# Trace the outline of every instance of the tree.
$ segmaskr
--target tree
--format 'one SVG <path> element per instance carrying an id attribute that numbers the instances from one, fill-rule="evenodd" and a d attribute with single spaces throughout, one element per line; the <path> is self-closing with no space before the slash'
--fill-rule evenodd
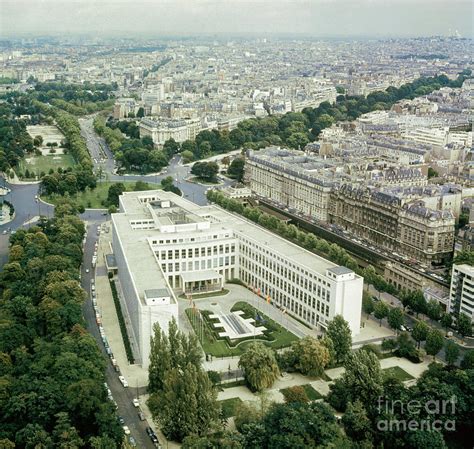
<path id="1" fill-rule="evenodd" d="M 459 346 L 455 343 L 453 341 L 447 340 L 445 346 L 445 359 L 448 365 L 455 365 L 459 357 L 460 351 Z"/>
<path id="2" fill-rule="evenodd" d="M 254 448 L 260 447 L 265 448 L 315 448 L 319 447 L 348 448 L 349 443 L 342 434 L 341 430 L 337 424 L 334 414 L 328 406 L 323 403 L 314 402 L 310 403 L 293 402 L 286 404 L 273 404 L 263 420 L 264 431 L 256 425 L 253 437 L 258 441 L 257 445 L 249 445 L 246 440 L 250 435 L 246 435 L 243 447 Z"/>
<path id="3" fill-rule="evenodd" d="M 466 351 L 463 358 L 461 362 L 461 368 L 465 370 L 472 369 L 474 369 L 474 350 L 469 350 L 467 351 Z"/>
<path id="4" fill-rule="evenodd" d="M 426 338 L 425 349 L 427 354 L 432 355 L 434 360 L 436 354 L 443 348 L 444 342 L 444 336 L 439 330 L 435 329 L 430 329 Z"/>
<path id="5" fill-rule="evenodd" d="M 356 400 L 355 402 L 349 403 L 343 416 L 342 421 L 346 433 L 353 441 L 362 441 L 371 439 L 371 422 L 367 416 L 367 412 L 363 404 L 360 400 Z"/>
<path id="6" fill-rule="evenodd" d="M 137 118 L 143 118 L 145 116 L 145 112 L 143 107 L 139 107 L 138 111 L 137 112 Z"/>
<path id="7" fill-rule="evenodd" d="M 33 141 L 34 146 L 36 147 L 40 147 L 43 143 L 43 137 L 40 135 L 36 135 Z"/>
<path id="8" fill-rule="evenodd" d="M 416 430 L 414 431 L 406 432 L 405 439 L 406 439 L 407 447 L 421 449 L 447 449 L 448 447 L 445 442 L 443 436 L 440 432 L 432 430 L 427 431 L 421 430 Z"/>
<path id="9" fill-rule="evenodd" d="M 178 195 L 181 195 L 181 192 L 179 188 L 175 186 L 173 182 L 173 178 L 170 176 L 166 177 L 161 180 L 161 185 L 164 191 L 169 191 Z"/>
<path id="10" fill-rule="evenodd" d="M 443 327 L 444 327 L 446 332 L 448 331 L 448 329 L 452 324 L 453 320 L 452 315 L 448 313 L 444 313 L 441 317 L 440 322 Z"/>
<path id="11" fill-rule="evenodd" d="M 119 205 L 119 197 L 126 189 L 124 184 L 119 182 L 120 183 L 115 183 L 110 186 L 108 190 L 108 192 L 107 201 L 108 205 L 115 205 L 117 208 Z"/>
<path id="12" fill-rule="evenodd" d="M 438 301 L 431 299 L 427 304 L 426 313 L 429 318 L 433 320 L 437 321 L 441 318 L 442 314 L 442 308 Z"/>
<path id="13" fill-rule="evenodd" d="M 377 400 L 382 391 L 382 372 L 380 368 L 380 363 L 376 355 L 371 352 L 359 350 L 348 355 L 344 365 L 346 370 L 341 379 L 349 394 L 347 398 L 348 402 L 353 402 L 359 399 L 362 403 L 374 408 Z"/>
<path id="14" fill-rule="evenodd" d="M 142 181 L 136 181 L 135 185 L 133 190 L 136 191 L 143 191 L 147 190 L 149 186 L 148 185 L 146 182 Z"/>
<path id="15" fill-rule="evenodd" d="M 464 250 L 457 253 L 453 260 L 453 264 L 459 265 L 461 264 L 465 264 L 469 265 L 474 266 L 474 251 L 468 250 Z"/>
<path id="16" fill-rule="evenodd" d="M 166 371 L 162 391 L 151 394 L 148 404 L 153 416 L 159 423 L 163 432 L 167 437 L 179 441 L 190 435 L 204 436 L 217 424 L 220 413 L 220 408 L 217 402 L 217 393 L 205 372 L 190 362 L 183 368 L 173 368 Z"/>
<path id="17" fill-rule="evenodd" d="M 326 336 L 333 342 L 336 360 L 338 363 L 344 360 L 349 353 L 351 349 L 352 345 L 352 341 L 351 332 L 349 325 L 344 319 L 341 315 L 336 315 L 333 319 L 329 324 L 327 329 Z"/>
<path id="18" fill-rule="evenodd" d="M 413 329 L 412 334 L 413 339 L 417 342 L 418 346 L 419 349 L 421 342 L 426 340 L 428 333 L 430 329 L 428 325 L 424 322 L 422 321 L 418 321 L 415 325 Z"/>
<path id="19" fill-rule="evenodd" d="M 401 308 L 394 308 L 389 311 L 388 316 L 388 323 L 391 328 L 395 330 L 397 334 L 404 322 L 404 316 L 403 312 Z"/>
<path id="20" fill-rule="evenodd" d="M 382 320 L 388 315 L 389 311 L 389 307 L 382 301 L 379 301 L 375 304 L 374 309 L 374 316 L 378 319 L 380 320 L 379 324 L 381 327 Z"/>
<path id="21" fill-rule="evenodd" d="M 439 176 L 438 172 L 431 167 L 429 167 L 428 170 L 428 179 L 435 177 L 437 177 Z"/>
<path id="22" fill-rule="evenodd" d="M 181 152 L 181 156 L 183 160 L 184 163 L 188 163 L 193 161 L 194 159 L 194 155 L 192 151 L 186 150 Z"/>
<path id="23" fill-rule="evenodd" d="M 166 154 L 168 158 L 170 158 L 179 151 L 179 144 L 172 138 L 170 138 L 164 143 L 163 148 L 164 153 Z"/>
<path id="24" fill-rule="evenodd" d="M 463 340 L 465 336 L 471 336 L 472 332 L 472 325 L 471 318 L 461 312 L 458 316 L 457 319 L 457 329 L 459 333 L 463 338 Z"/>
<path id="25" fill-rule="evenodd" d="M 328 349 L 319 341 L 313 337 L 307 336 L 292 344 L 292 349 L 295 353 L 297 362 L 296 367 L 303 375 L 320 376 L 324 371 L 325 367 L 329 364 L 330 356 Z"/>
<path id="26" fill-rule="evenodd" d="M 371 295 L 364 291 L 363 293 L 362 302 L 362 309 L 367 315 L 367 319 L 373 313 L 374 309 L 374 302 L 371 296 Z"/>
<path id="27" fill-rule="evenodd" d="M 303 403 L 307 403 L 309 400 L 305 390 L 302 386 L 296 385 L 298 386 L 293 386 L 286 389 L 282 390 L 283 395 L 286 403 L 297 402 Z"/>
<path id="28" fill-rule="evenodd" d="M 249 345 L 241 356 L 239 362 L 239 366 L 244 372 L 244 376 L 250 388 L 254 391 L 260 391 L 265 388 L 269 388 L 280 375 L 279 369 L 273 351 L 261 343 L 255 342 Z"/>
<path id="29" fill-rule="evenodd" d="M 229 167 L 227 171 L 227 174 L 231 177 L 235 179 L 239 182 L 241 182 L 243 178 L 244 174 L 245 160 L 242 158 L 237 157 L 239 158 L 236 158 L 231 162 Z"/>
<path id="30" fill-rule="evenodd" d="M 412 302 L 410 306 L 416 313 L 417 318 L 419 313 L 425 314 L 427 311 L 427 304 L 426 300 L 422 291 L 418 290 L 417 290 L 412 293 Z"/>
<path id="31" fill-rule="evenodd" d="M 212 182 L 216 182 L 216 176 L 219 170 L 217 163 L 213 162 L 197 162 L 192 166 L 191 173 L 197 177 L 204 180 Z"/>

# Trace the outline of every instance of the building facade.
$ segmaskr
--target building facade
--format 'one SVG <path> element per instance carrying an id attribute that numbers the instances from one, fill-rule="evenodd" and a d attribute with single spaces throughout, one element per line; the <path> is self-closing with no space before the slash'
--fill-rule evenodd
<path id="1" fill-rule="evenodd" d="M 294 209 L 306 215 L 321 221 L 327 221 L 328 205 L 332 182 L 310 172 L 304 165 L 311 165 L 311 159 L 302 153 L 274 147 L 261 152 L 248 151 L 246 159 L 245 172 L 245 178 L 254 194 L 268 198 L 283 205 L 289 209 Z"/>
<path id="2" fill-rule="evenodd" d="M 402 194 L 381 190 L 343 185 L 334 189 L 331 195 L 329 210 L 329 221 L 358 237 L 365 239 L 386 250 L 398 253 L 427 265 L 443 265 L 450 258 L 454 243 L 455 218 L 452 212 L 448 210 L 433 210 L 426 207 L 422 201 L 407 202 Z"/>
<path id="3" fill-rule="evenodd" d="M 148 365 L 150 335 L 156 320 L 165 331 L 170 318 L 177 315 L 177 295 L 221 290 L 227 281 L 237 278 L 275 307 L 299 319 L 313 329 L 324 330 L 334 315 L 341 314 L 348 322 L 353 334 L 359 333 L 363 279 L 347 268 L 338 266 L 240 217 L 215 206 L 202 207 L 171 193 L 160 191 L 124 193 L 120 198 L 120 212 L 112 215 L 113 229 L 113 248 L 117 270 L 141 356 L 143 365 Z"/>
<path id="4" fill-rule="evenodd" d="M 458 265 L 454 264 L 452 270 L 452 276 L 449 303 L 449 308 L 450 312 L 456 315 L 462 313 L 468 316 L 474 322 L 474 266 L 463 264 Z"/>
<path id="5" fill-rule="evenodd" d="M 200 120 L 198 119 L 159 120 L 159 121 L 147 118 L 145 118 L 140 121 L 139 127 L 140 137 L 150 136 L 151 137 L 155 145 L 163 145 L 168 139 L 173 139 L 177 142 L 183 142 L 186 140 L 193 140 L 202 129 Z"/>

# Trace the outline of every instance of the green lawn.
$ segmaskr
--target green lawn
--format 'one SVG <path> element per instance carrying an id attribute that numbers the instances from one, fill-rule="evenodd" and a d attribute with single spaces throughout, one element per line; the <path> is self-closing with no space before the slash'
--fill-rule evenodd
<path id="1" fill-rule="evenodd" d="M 97 187 L 93 190 L 88 189 L 84 192 L 71 196 L 77 203 L 78 206 L 81 205 L 87 208 L 101 209 L 106 207 L 102 203 L 107 197 L 109 188 L 114 182 L 102 182 L 97 184 Z M 63 197 L 56 195 L 47 195 L 41 197 L 45 201 L 54 204 Z M 136 182 L 129 181 L 123 182 L 128 192 L 133 190 Z M 160 184 L 159 184 L 148 183 L 148 190 L 162 189 Z"/>
<path id="2" fill-rule="evenodd" d="M 205 319 L 201 323 L 199 318 L 189 307 L 186 311 L 187 316 L 199 339 L 205 353 L 210 354 L 215 357 L 238 356 L 244 352 L 246 347 L 254 341 L 259 341 L 272 348 L 277 349 L 290 346 L 292 342 L 299 340 L 296 336 L 260 312 L 258 313 L 264 320 L 263 326 L 273 329 L 271 331 L 272 341 L 257 338 L 253 339 L 248 339 L 243 341 L 235 347 L 230 347 L 225 339 L 216 339 L 213 334 L 208 323 Z M 232 307 L 231 311 L 242 310 L 245 312 L 244 317 L 250 316 L 255 317 L 255 308 L 244 302 L 238 302 Z"/>
<path id="3" fill-rule="evenodd" d="M 68 154 L 53 154 L 55 155 L 37 156 L 27 156 L 23 159 L 20 162 L 18 173 L 24 175 L 25 171 L 27 170 L 35 176 L 40 175 L 43 171 L 46 175 L 51 168 L 56 171 L 58 167 L 64 168 L 73 167 L 75 164 L 74 158 Z"/>
<path id="4" fill-rule="evenodd" d="M 248 318 L 250 317 L 255 318 L 257 312 L 264 322 L 261 324 L 268 328 L 273 329 L 271 333 L 274 340 L 267 345 L 275 349 L 281 349 L 290 346 L 292 342 L 299 340 L 295 335 L 267 316 L 259 310 L 245 302 L 241 301 L 236 303 L 232 306 L 231 311 L 236 311 L 240 310 L 245 311 L 244 318 Z"/>
<path id="5" fill-rule="evenodd" d="M 310 401 L 318 400 L 323 398 L 323 396 L 309 384 L 305 384 L 300 386 L 305 390 L 306 395 Z M 281 389 L 280 392 L 286 397 L 285 392 L 289 390 L 289 388 L 284 388 L 286 389 Z"/>
<path id="6" fill-rule="evenodd" d="M 403 382 L 406 381 L 414 379 L 415 378 L 398 366 L 394 366 L 394 367 L 387 368 L 382 371 L 388 376 L 389 375 L 390 375 Z"/>
<path id="7" fill-rule="evenodd" d="M 243 401 L 241 399 L 237 397 L 238 398 L 231 398 L 219 401 L 218 402 L 220 403 L 222 411 L 222 416 L 226 419 L 231 417 L 235 415 L 235 411 L 236 407 Z"/>

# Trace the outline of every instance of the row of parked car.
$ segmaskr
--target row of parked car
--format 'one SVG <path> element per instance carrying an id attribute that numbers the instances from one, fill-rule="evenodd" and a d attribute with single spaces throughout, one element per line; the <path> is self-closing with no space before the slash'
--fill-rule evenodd
<path id="1" fill-rule="evenodd" d="M 129 384 L 123 375 L 121 374 L 120 369 L 108 342 L 102 323 L 102 317 L 97 302 L 97 297 L 95 285 L 95 281 L 92 277 L 90 288 L 91 299 L 100 335 L 105 348 L 105 350 L 110 359 L 112 365 L 114 369 L 118 374 L 118 379 L 124 388 L 128 388 Z M 130 430 L 123 418 L 119 416 L 118 419 L 132 447 L 136 447 L 137 445 L 135 439 L 130 434 Z M 147 427 L 146 431 L 151 440 L 156 447 L 161 449 L 161 446 L 157 437 L 151 427 Z M 141 421 L 145 421 L 145 416 L 140 408 L 140 404 L 138 398 L 134 398 L 132 401 L 133 406 L 137 409 L 138 416 Z M 105 385 L 109 400 L 113 402 L 118 409 L 117 404 L 112 395 L 112 393 L 107 383 Z M 95 252 L 98 248 L 98 242 L 96 242 Z"/>

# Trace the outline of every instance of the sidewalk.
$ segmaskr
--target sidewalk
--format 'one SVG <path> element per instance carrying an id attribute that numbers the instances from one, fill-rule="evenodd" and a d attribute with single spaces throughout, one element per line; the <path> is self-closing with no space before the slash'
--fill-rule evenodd
<path id="1" fill-rule="evenodd" d="M 130 365 L 127 358 L 122 336 L 105 265 L 105 259 L 104 255 L 110 253 L 110 249 L 111 233 L 101 233 L 99 240 L 99 244 L 96 271 L 95 270 L 96 280 L 95 279 L 96 287 L 97 302 L 102 318 L 102 325 L 104 329 L 106 337 L 122 374 L 128 382 L 131 387 L 143 387 L 148 385 L 148 371 L 140 367 L 138 364 Z M 127 317 L 122 305 L 125 321 Z"/>

